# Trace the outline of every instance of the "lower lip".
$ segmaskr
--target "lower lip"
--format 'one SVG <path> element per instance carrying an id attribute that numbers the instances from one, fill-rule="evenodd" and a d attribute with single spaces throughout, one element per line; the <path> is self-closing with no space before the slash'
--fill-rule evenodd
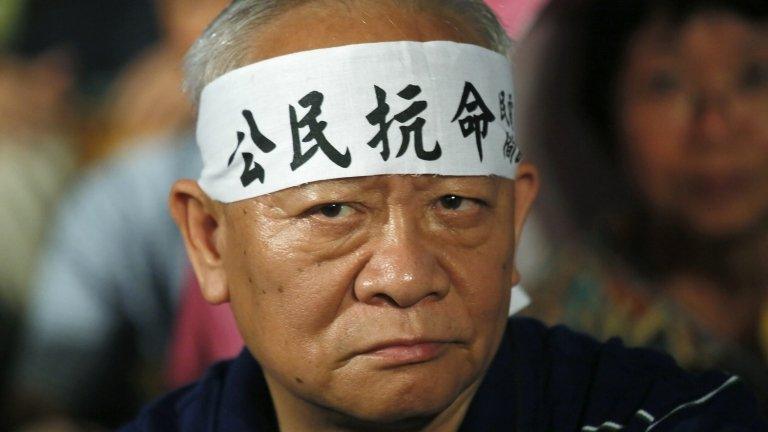
<path id="1" fill-rule="evenodd" d="M 740 193 L 748 188 L 751 183 L 750 177 L 745 174 L 732 174 L 734 175 L 710 176 L 703 175 L 701 176 L 694 176 L 690 183 L 692 190 L 696 196 L 706 200 L 723 203 L 731 198 L 739 196 Z"/>
<path id="2" fill-rule="evenodd" d="M 411 345 L 398 345 L 390 346 L 365 354 L 368 356 L 379 358 L 391 364 L 402 365 L 427 362 L 436 358 L 442 354 L 445 349 L 447 344 L 443 343 L 423 343 Z"/>

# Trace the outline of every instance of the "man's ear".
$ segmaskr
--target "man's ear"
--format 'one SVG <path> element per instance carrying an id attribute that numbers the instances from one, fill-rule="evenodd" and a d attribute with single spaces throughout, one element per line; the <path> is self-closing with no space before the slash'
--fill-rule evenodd
<path id="1" fill-rule="evenodd" d="M 524 225 L 539 190 L 539 173 L 535 166 L 529 163 L 521 163 L 518 167 L 514 185 L 515 196 L 514 209 L 515 252 L 516 257 Z M 516 264 L 512 273 L 512 286 L 517 285 L 520 281 L 520 276 Z"/>
<path id="2" fill-rule="evenodd" d="M 222 260 L 222 253 L 225 243 L 222 206 L 210 199 L 194 180 L 180 180 L 173 185 L 169 198 L 169 206 L 170 212 L 182 235 L 188 256 L 200 285 L 203 296 L 210 304 L 220 304 L 229 301 L 229 293 L 226 275 Z"/>

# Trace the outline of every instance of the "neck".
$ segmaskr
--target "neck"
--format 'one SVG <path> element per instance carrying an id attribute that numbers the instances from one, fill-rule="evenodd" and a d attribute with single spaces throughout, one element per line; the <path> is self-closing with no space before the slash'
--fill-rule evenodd
<path id="1" fill-rule="evenodd" d="M 624 232 L 627 236 L 615 235 L 616 244 L 632 245 L 622 251 L 625 259 L 643 263 L 641 273 L 650 279 L 652 285 L 665 292 L 685 308 L 701 327 L 720 337 L 743 343 L 752 339 L 757 327 L 758 318 L 766 297 L 765 293 L 768 288 L 768 268 L 765 264 L 768 259 L 768 223 L 761 223 L 746 232 L 726 238 L 715 239 L 695 235 L 676 226 L 647 221 L 645 225 L 639 224 Z M 741 311 L 734 315 L 733 310 Z"/>
<path id="2" fill-rule="evenodd" d="M 743 295 L 750 296 L 768 288 L 768 266 L 764 265 L 768 257 L 768 230 L 762 229 L 749 234 L 729 239 L 710 241 L 703 239 L 693 239 L 680 249 L 677 261 L 678 267 L 671 270 L 675 273 L 689 272 L 709 281 L 717 290 L 734 295 Z"/>
<path id="3" fill-rule="evenodd" d="M 733 294 L 765 290 L 768 286 L 768 266 L 764 265 L 768 257 L 768 219 L 743 233 L 726 238 L 713 239 L 698 235 L 674 225 L 659 223 L 641 217 L 633 223 L 618 225 L 619 229 L 609 228 L 608 237 L 616 251 L 631 263 L 638 266 L 641 273 L 658 283 L 683 274 L 706 280 L 711 287 Z"/>
<path id="4" fill-rule="evenodd" d="M 274 404 L 280 430 L 296 432 L 355 432 L 359 431 L 396 432 L 454 432 L 458 430 L 466 414 L 472 400 L 479 387 L 481 379 L 460 393 L 454 402 L 441 412 L 411 418 L 397 419 L 390 421 L 374 421 L 361 419 L 317 404 L 298 397 L 292 394 L 284 387 L 265 373 L 266 379 Z"/>

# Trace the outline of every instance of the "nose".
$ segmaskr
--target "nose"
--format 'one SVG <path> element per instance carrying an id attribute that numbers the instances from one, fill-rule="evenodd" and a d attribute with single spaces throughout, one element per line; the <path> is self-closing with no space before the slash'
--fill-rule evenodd
<path id="1" fill-rule="evenodd" d="M 724 91 L 703 91 L 694 99 L 694 142 L 696 146 L 706 148 L 715 148 L 730 145 L 729 140 L 731 124 L 730 116 L 731 112 L 730 105 L 731 103 L 729 95 Z"/>
<path id="2" fill-rule="evenodd" d="M 435 245 L 427 240 L 418 227 L 418 223 L 402 215 L 398 217 L 392 217 L 383 228 L 380 236 L 373 244 L 369 259 L 356 278 L 354 285 L 354 294 L 358 301 L 374 305 L 389 305 L 401 308 L 413 307 L 423 301 L 439 300 L 449 292 L 450 280 L 446 271 L 440 264 Z"/>

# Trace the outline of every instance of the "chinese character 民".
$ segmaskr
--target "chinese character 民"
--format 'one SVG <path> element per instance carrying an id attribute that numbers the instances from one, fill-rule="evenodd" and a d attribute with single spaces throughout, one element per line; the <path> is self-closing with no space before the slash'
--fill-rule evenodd
<path id="1" fill-rule="evenodd" d="M 300 120 L 297 119 L 296 110 L 291 104 L 289 107 L 290 121 L 292 132 L 294 154 L 292 163 L 290 165 L 292 170 L 294 171 L 312 158 L 319 148 L 333 163 L 346 169 L 351 163 L 351 156 L 348 148 L 344 154 L 341 154 L 327 139 L 323 133 L 328 123 L 317 120 L 318 116 L 322 113 L 321 108 L 325 95 L 317 91 L 312 91 L 305 96 L 299 101 L 299 105 L 305 108 L 309 108 L 308 113 Z M 304 152 L 302 150 L 302 143 L 313 142 L 317 143 Z M 308 128 L 309 130 L 302 140 L 299 135 L 299 129 Z"/>
<path id="2" fill-rule="evenodd" d="M 244 163 L 244 168 L 240 178 L 242 185 L 245 187 L 249 186 L 253 181 L 258 180 L 263 184 L 264 183 L 265 173 L 263 167 L 254 161 L 254 153 L 246 152 L 241 153 Z M 268 153 L 275 149 L 275 144 L 260 132 L 251 111 L 243 109 L 242 114 L 248 125 L 251 139 L 258 149 L 264 153 Z M 231 166 L 238 151 L 246 136 L 244 132 L 237 131 L 237 145 L 234 151 L 229 158 L 227 166 Z"/>
<path id="3" fill-rule="evenodd" d="M 407 108 L 394 116 L 391 120 L 386 120 L 391 108 L 386 102 L 387 93 L 378 86 L 374 86 L 377 102 L 377 107 L 365 117 L 370 124 L 379 127 L 379 131 L 367 144 L 372 148 L 376 148 L 380 142 L 382 146 L 381 155 L 384 161 L 388 160 L 390 153 L 388 134 L 390 127 L 395 120 L 400 124 L 401 142 L 396 158 L 405 154 L 409 146 L 412 133 L 414 137 L 415 153 L 419 159 L 432 161 L 439 158 L 442 152 L 438 141 L 430 152 L 425 150 L 423 144 L 423 127 L 426 122 L 422 117 L 416 117 L 428 107 L 427 101 L 415 101 Z M 421 93 L 421 87 L 411 84 L 406 87 L 397 94 L 402 98 L 411 101 Z M 404 124 L 412 120 L 411 124 Z"/>
<path id="4" fill-rule="evenodd" d="M 467 137 L 474 134 L 479 155 L 481 161 L 483 160 L 482 139 L 487 136 L 489 123 L 494 121 L 496 118 L 488 108 L 476 89 L 470 82 L 466 82 L 463 92 L 460 104 L 452 121 L 453 122 L 459 119 L 459 123 L 463 136 Z M 468 114 L 460 119 L 458 118 L 466 112 Z"/>

